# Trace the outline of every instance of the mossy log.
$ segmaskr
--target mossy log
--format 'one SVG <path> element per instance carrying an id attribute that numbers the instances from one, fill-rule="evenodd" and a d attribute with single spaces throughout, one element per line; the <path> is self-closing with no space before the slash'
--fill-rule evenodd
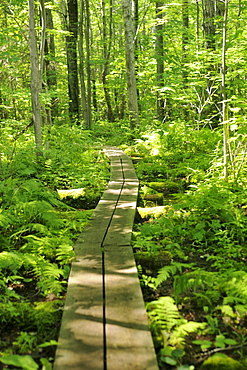
<path id="1" fill-rule="evenodd" d="M 164 199 L 163 194 L 159 193 L 155 194 L 149 194 L 143 195 L 143 198 L 145 206 L 162 206 L 163 204 Z"/>
<path id="2" fill-rule="evenodd" d="M 200 370 L 244 370 L 245 368 L 241 363 L 223 354 L 215 354 L 215 355 L 211 357 L 204 361 L 204 362 L 200 368 Z"/>
<path id="3" fill-rule="evenodd" d="M 95 191 L 91 190 L 87 192 L 85 188 L 79 188 L 77 189 L 67 189 L 57 190 L 59 196 L 62 201 L 66 204 L 74 208 L 81 209 L 90 209 L 95 208 L 95 207 L 99 200 L 100 196 L 99 192 L 97 190 Z"/>
<path id="4" fill-rule="evenodd" d="M 57 190 L 59 196 L 61 200 L 62 200 L 69 197 L 70 198 L 76 199 L 82 196 L 85 196 L 85 188 L 80 188 L 76 189 L 69 189 Z"/>
<path id="5" fill-rule="evenodd" d="M 182 191 L 182 187 L 181 183 L 178 183 L 173 181 L 167 180 L 168 181 L 156 182 L 150 182 L 146 184 L 148 187 L 166 195 L 168 194 L 172 194 L 181 192 Z"/>
<path id="6" fill-rule="evenodd" d="M 142 219 L 155 218 L 157 218 L 168 213 L 171 209 L 171 207 L 166 205 L 167 206 L 161 206 L 145 208 L 138 207 L 138 212 Z"/>

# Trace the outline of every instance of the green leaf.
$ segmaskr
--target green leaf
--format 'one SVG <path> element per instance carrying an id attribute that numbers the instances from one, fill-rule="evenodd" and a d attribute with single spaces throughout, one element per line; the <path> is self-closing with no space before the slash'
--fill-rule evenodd
<path id="1" fill-rule="evenodd" d="M 195 340 L 191 343 L 198 344 L 201 346 L 201 349 L 206 349 L 211 347 L 212 346 L 212 342 L 207 340 Z"/>
<path id="2" fill-rule="evenodd" d="M 38 364 L 34 361 L 32 357 L 27 355 L 23 356 L 17 355 L 11 355 L 9 356 L 8 356 L 0 358 L 0 361 L 5 364 L 10 365 L 16 366 L 21 368 L 24 370 L 34 370 L 38 369 Z"/>
<path id="3" fill-rule="evenodd" d="M 229 338 L 227 338 L 223 341 L 227 344 L 230 345 L 236 345 L 237 343 L 238 342 L 234 340 Z"/>
<path id="4" fill-rule="evenodd" d="M 50 340 L 49 342 L 45 342 L 39 345 L 38 347 L 41 348 L 50 346 L 55 345 L 60 345 L 60 343 L 54 340 Z"/>
<path id="5" fill-rule="evenodd" d="M 166 363 L 170 365 L 176 365 L 177 364 L 176 360 L 173 359 L 169 357 L 161 357 L 162 362 Z"/>
<path id="6" fill-rule="evenodd" d="M 177 348 L 173 351 L 172 352 L 172 357 L 176 359 L 177 359 L 181 358 L 184 354 L 184 351 L 181 349 Z"/>
<path id="7" fill-rule="evenodd" d="M 52 370 L 52 364 L 45 358 L 41 358 L 40 360 L 43 366 L 42 365 L 42 370 Z"/>

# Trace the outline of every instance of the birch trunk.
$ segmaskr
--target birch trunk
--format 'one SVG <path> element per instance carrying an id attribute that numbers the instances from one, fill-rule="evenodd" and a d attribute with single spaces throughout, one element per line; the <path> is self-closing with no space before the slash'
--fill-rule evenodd
<path id="1" fill-rule="evenodd" d="M 29 16 L 29 37 L 30 57 L 31 79 L 31 90 L 32 108 L 34 128 L 36 148 L 36 153 L 37 159 L 43 156 L 42 143 L 42 129 L 41 110 L 39 94 L 41 85 L 41 79 L 39 67 L 38 57 L 36 36 L 35 25 L 35 15 L 34 0 L 28 0 Z"/>

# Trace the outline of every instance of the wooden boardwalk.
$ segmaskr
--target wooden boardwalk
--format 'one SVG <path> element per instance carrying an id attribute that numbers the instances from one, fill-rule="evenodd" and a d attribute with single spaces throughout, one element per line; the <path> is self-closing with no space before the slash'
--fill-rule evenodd
<path id="1" fill-rule="evenodd" d="M 76 259 L 72 264 L 59 339 L 54 366 L 54 370 L 157 370 L 158 366 L 151 336 L 148 326 L 146 314 L 135 263 L 131 246 L 131 235 L 135 214 L 139 183 L 131 159 L 120 150 L 114 147 L 110 147 L 105 150 L 111 161 L 111 176 L 107 189 L 104 193 L 95 210 L 90 225 L 81 235 L 75 244 Z"/>

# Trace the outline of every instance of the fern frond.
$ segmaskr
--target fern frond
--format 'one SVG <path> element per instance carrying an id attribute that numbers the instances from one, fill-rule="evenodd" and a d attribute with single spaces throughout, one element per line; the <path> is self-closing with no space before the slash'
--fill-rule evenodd
<path id="1" fill-rule="evenodd" d="M 185 342 L 185 337 L 189 334 L 194 332 L 198 332 L 198 330 L 204 330 L 207 324 L 205 323 L 199 323 L 197 322 L 184 320 L 185 322 L 178 326 L 173 330 L 171 335 L 169 339 L 170 344 L 175 346 L 178 345 L 183 345 Z"/>
<path id="2" fill-rule="evenodd" d="M 178 309 L 172 297 L 166 296 L 168 297 L 161 297 L 156 301 L 151 302 L 147 304 L 147 309 L 149 320 L 150 320 L 151 328 L 154 327 L 159 330 L 159 329 L 164 330 L 170 331 L 172 327 L 176 325 L 178 320 L 180 319 L 180 313 L 179 315 Z"/>
<path id="3" fill-rule="evenodd" d="M 157 287 L 162 283 L 166 281 L 170 276 L 174 276 L 177 272 L 182 273 L 183 268 L 191 269 L 194 265 L 193 263 L 189 264 L 185 263 L 173 262 L 170 265 L 166 266 L 165 266 L 158 271 L 158 275 L 156 279 L 156 287 Z"/>
<path id="4" fill-rule="evenodd" d="M 206 271 L 201 269 L 198 269 L 191 272 L 188 272 L 179 276 L 176 276 L 174 282 L 174 293 L 176 297 L 183 293 L 187 290 L 192 289 L 195 293 L 198 288 L 204 289 L 207 286 L 213 286 L 217 279 L 216 274 L 211 272 Z"/>
<path id="5" fill-rule="evenodd" d="M 75 253 L 71 244 L 73 243 L 69 244 L 61 244 L 56 250 L 56 259 L 59 261 L 60 265 L 63 265 L 71 263 L 72 259 L 75 257 Z"/>
<path id="6" fill-rule="evenodd" d="M 13 273 L 16 274 L 17 272 L 23 264 L 23 260 L 22 255 L 17 253 L 4 251 L 0 253 L 0 270 L 4 270 L 8 269 L 9 270 Z"/>

